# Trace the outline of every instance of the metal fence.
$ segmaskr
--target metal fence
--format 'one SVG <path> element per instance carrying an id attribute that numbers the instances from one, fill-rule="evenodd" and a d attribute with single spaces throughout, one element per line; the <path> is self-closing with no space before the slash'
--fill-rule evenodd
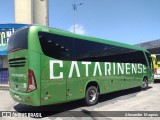
<path id="1" fill-rule="evenodd" d="M 0 84 L 8 84 L 8 68 L 0 68 Z"/>

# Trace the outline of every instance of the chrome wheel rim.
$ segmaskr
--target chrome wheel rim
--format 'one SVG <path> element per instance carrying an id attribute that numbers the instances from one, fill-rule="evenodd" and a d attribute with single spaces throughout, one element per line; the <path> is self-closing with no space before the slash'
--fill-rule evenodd
<path id="1" fill-rule="evenodd" d="M 143 81 L 142 87 L 143 89 L 147 87 L 147 82 L 145 81 Z"/>
<path id="2" fill-rule="evenodd" d="M 89 100 L 90 102 L 94 102 L 96 100 L 96 96 L 97 94 L 96 90 L 93 89 L 89 91 Z"/>

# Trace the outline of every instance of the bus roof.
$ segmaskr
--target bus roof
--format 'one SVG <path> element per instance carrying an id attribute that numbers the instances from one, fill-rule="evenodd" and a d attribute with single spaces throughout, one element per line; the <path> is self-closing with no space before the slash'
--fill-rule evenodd
<path id="1" fill-rule="evenodd" d="M 73 33 L 68 31 L 62 30 L 55 28 L 53 28 L 45 26 L 36 25 L 32 25 L 29 27 L 36 27 L 36 30 L 39 31 L 44 31 L 44 29 L 48 29 L 49 30 L 45 32 L 53 33 L 61 35 L 70 37 L 77 38 L 85 40 L 92 41 L 105 44 L 108 44 L 121 47 L 132 49 L 142 51 L 148 52 L 145 48 L 137 46 L 124 43 L 114 41 L 110 40 L 103 39 L 89 36 L 86 36 L 78 34 Z"/>

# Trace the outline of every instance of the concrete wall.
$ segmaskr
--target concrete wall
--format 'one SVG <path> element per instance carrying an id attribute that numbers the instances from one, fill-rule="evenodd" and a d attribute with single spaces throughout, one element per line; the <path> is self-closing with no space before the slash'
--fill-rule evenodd
<path id="1" fill-rule="evenodd" d="M 33 3 L 33 21 L 35 24 L 46 25 L 48 26 L 48 0 L 34 0 Z"/>
<path id="2" fill-rule="evenodd" d="M 15 23 L 21 23 L 30 24 L 34 24 L 47 25 L 48 27 L 48 0 L 14 0 L 15 17 Z"/>
<path id="3" fill-rule="evenodd" d="M 33 20 L 32 9 L 32 0 L 14 0 L 14 13 L 15 23 L 25 23 L 29 24 L 33 23 L 32 18 Z"/>
<path id="4" fill-rule="evenodd" d="M 7 56 L 0 56 L 0 69 L 3 68 L 8 68 Z"/>
<path id="5" fill-rule="evenodd" d="M 3 56 L 3 68 L 8 68 L 8 65 L 7 56 Z"/>

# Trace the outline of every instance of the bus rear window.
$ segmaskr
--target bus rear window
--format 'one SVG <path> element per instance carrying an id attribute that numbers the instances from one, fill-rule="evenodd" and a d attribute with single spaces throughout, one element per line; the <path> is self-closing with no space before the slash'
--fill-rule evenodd
<path id="1" fill-rule="evenodd" d="M 9 38 L 8 47 L 8 52 L 9 52 L 20 49 L 28 49 L 28 28 L 23 28 L 25 29 L 21 29 L 17 31 Z"/>

